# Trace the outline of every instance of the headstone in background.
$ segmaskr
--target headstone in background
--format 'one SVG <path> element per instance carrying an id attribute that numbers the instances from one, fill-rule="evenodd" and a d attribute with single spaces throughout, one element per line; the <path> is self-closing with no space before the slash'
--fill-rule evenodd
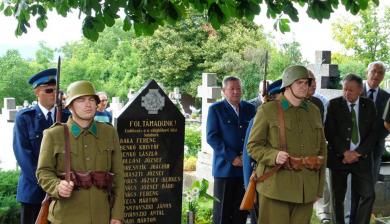
<path id="1" fill-rule="evenodd" d="M 209 144 L 207 143 L 206 138 L 206 130 L 207 118 L 209 106 L 217 100 L 221 98 L 221 87 L 217 86 L 217 74 L 213 73 L 202 73 L 202 86 L 198 86 L 198 92 L 197 96 L 202 98 L 202 106 L 201 110 L 202 115 L 201 120 L 201 151 L 198 152 L 198 157 L 196 167 L 196 177 L 200 179 L 205 178 L 210 182 L 210 185 L 212 185 L 213 181 L 212 172 L 212 161 L 213 151 Z M 210 186 L 209 189 L 214 189 Z"/>
<path id="2" fill-rule="evenodd" d="M 316 51 L 315 54 L 315 64 L 311 64 L 307 66 L 310 70 L 312 70 L 316 78 L 317 82 L 317 88 L 322 89 L 336 89 L 340 88 L 339 82 L 340 80 L 340 73 L 337 64 L 331 64 L 331 51 Z"/>
<path id="3" fill-rule="evenodd" d="M 389 217 L 390 215 L 390 202 L 389 204 L 390 198 L 390 163 L 386 162 L 388 163 L 382 163 L 379 176 L 379 180 L 376 184 L 375 189 L 375 195 L 376 193 L 375 201 L 373 209 L 373 213 L 378 215 L 379 214 L 384 217 Z"/>
<path id="4" fill-rule="evenodd" d="M 123 107 L 123 103 L 121 102 L 119 97 L 112 97 L 112 102 L 110 104 L 110 109 L 112 112 L 113 117 L 117 117 L 119 112 Z"/>
<path id="5" fill-rule="evenodd" d="M 150 223 L 163 224 L 181 224 L 182 193 L 183 171 L 184 141 L 184 128 L 185 122 L 184 117 L 154 80 L 147 83 L 125 106 L 120 112 L 115 122 L 119 136 L 125 170 L 125 217 L 124 224 Z"/>
<path id="6" fill-rule="evenodd" d="M 4 106 L 2 109 L 2 114 L 3 118 L 9 122 L 11 122 L 15 120 L 15 118 L 17 111 L 16 106 L 16 102 L 15 98 L 9 97 L 8 98 L 4 98 Z"/>

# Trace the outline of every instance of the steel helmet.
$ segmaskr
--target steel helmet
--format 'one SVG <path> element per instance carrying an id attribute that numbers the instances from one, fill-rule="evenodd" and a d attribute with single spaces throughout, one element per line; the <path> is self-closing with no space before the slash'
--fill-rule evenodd
<path id="1" fill-rule="evenodd" d="M 309 79 L 309 84 L 310 86 L 311 79 L 309 76 L 308 70 L 303 66 L 301 65 L 294 65 L 287 67 L 284 71 L 282 77 L 282 84 L 280 88 L 284 88 L 289 86 L 295 81 L 299 79 Z"/>
<path id="2" fill-rule="evenodd" d="M 99 104 L 100 102 L 100 100 L 96 93 L 95 89 L 92 83 L 88 81 L 82 80 L 81 81 L 77 81 L 72 83 L 68 86 L 66 96 L 67 96 L 66 99 L 65 107 L 68 107 L 72 102 L 74 100 L 79 97 L 84 96 L 94 96 L 96 100 L 96 103 Z"/>

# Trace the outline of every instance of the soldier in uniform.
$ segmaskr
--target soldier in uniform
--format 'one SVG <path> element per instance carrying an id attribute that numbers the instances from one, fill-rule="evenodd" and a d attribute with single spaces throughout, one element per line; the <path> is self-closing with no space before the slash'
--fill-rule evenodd
<path id="1" fill-rule="evenodd" d="M 303 66 L 293 65 L 284 70 L 282 78 L 282 86 L 284 93 L 276 100 L 262 105 L 255 116 L 247 147 L 249 155 L 257 161 L 256 173 L 258 178 L 276 166 L 283 166 L 262 182 L 258 182 L 257 187 L 259 194 L 259 224 L 309 224 L 311 218 L 314 202 L 322 196 L 325 172 L 325 168 L 323 164 L 326 160 L 326 145 L 320 112 L 313 104 L 306 101 L 310 80 L 307 69 Z M 285 127 L 285 137 L 286 147 L 285 151 L 281 150 L 279 134 L 278 104 L 280 104 L 284 119 Z M 308 166 L 309 162 L 316 167 Z"/>
<path id="2" fill-rule="evenodd" d="M 13 148 L 16 159 L 21 169 L 20 175 L 17 188 L 17 199 L 21 204 L 21 215 L 20 219 L 22 224 L 34 224 L 44 197 L 45 193 L 38 184 L 35 174 L 38 160 L 39 151 L 42 139 L 43 130 L 51 126 L 55 118 L 56 112 L 54 106 L 55 103 L 56 69 L 52 68 L 40 72 L 32 76 L 27 82 L 32 85 L 38 102 L 34 107 L 24 109 L 18 112 L 15 119 L 13 141 Z M 63 122 L 67 120 L 69 114 L 64 112 L 62 115 Z"/>
<path id="3" fill-rule="evenodd" d="M 87 81 L 77 81 L 68 86 L 65 106 L 73 113 L 65 125 L 69 128 L 69 134 L 71 158 L 72 181 L 67 182 L 63 177 L 65 148 L 64 143 L 64 127 L 60 124 L 45 130 L 36 174 L 40 185 L 53 199 L 50 205 L 48 220 L 52 223 L 68 223 L 121 224 L 124 216 L 124 171 L 118 137 L 115 128 L 108 124 L 94 121 L 94 117 L 99 99 L 92 84 Z M 110 203 L 108 198 L 114 196 L 114 202 Z"/>

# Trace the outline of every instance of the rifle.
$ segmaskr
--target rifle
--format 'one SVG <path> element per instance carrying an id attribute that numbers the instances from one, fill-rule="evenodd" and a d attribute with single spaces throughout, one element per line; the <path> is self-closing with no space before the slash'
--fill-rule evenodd
<path id="1" fill-rule="evenodd" d="M 264 63 L 264 72 L 262 84 L 262 96 L 264 100 L 265 98 L 265 101 L 268 101 L 268 88 L 269 84 L 267 80 L 267 75 L 268 59 L 268 51 L 265 52 Z"/>
<path id="2" fill-rule="evenodd" d="M 58 57 L 58 61 L 56 75 L 56 100 L 55 104 L 56 110 L 56 124 L 61 124 L 62 114 L 62 110 L 63 106 L 62 101 L 63 93 L 60 89 L 60 75 L 61 59 L 62 58 Z M 52 198 L 50 195 L 46 194 L 46 195 L 43 201 L 42 201 L 40 210 L 37 218 L 35 222 L 35 224 L 48 224 L 48 219 L 49 207 L 52 200 Z M 68 174 L 68 177 L 67 179 L 69 182 L 70 178 L 70 174 Z"/>
<path id="3" fill-rule="evenodd" d="M 61 58 L 59 55 L 58 60 L 56 75 L 56 101 L 55 105 L 56 109 L 56 123 L 59 124 L 60 124 L 62 119 L 62 115 L 63 103 L 62 104 L 63 93 L 60 89 L 60 80 L 61 62 Z"/>

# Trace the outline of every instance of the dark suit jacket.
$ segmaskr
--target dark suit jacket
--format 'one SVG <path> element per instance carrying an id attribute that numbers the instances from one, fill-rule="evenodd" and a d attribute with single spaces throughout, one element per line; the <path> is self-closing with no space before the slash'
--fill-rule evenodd
<path id="1" fill-rule="evenodd" d="M 242 154 L 244 139 L 249 122 L 254 116 L 256 112 L 253 105 L 244 101 L 240 101 L 239 114 L 239 118 L 233 109 L 226 100 L 225 100 L 214 103 L 214 104 L 210 106 L 207 121 L 207 143 L 213 148 L 214 152 L 213 156 L 212 173 L 214 177 L 242 177 L 243 175 L 242 167 L 235 167 L 231 164 L 234 158 Z"/>
<path id="2" fill-rule="evenodd" d="M 373 149 L 377 139 L 376 124 L 376 109 L 374 103 L 370 100 L 360 96 L 359 104 L 358 125 L 359 125 L 360 143 L 356 150 L 359 153 L 363 156 L 359 158 L 359 162 L 352 164 L 343 164 L 342 161 L 344 152 L 350 148 L 350 144 L 352 125 L 351 114 L 346 100 L 341 96 L 330 101 L 328 108 L 327 116 L 325 124 L 325 134 L 328 141 L 328 168 L 334 168 L 341 169 L 354 167 L 369 168 Z"/>
<path id="3" fill-rule="evenodd" d="M 375 104 L 377 112 L 377 118 L 376 120 L 378 127 L 379 132 L 378 135 L 379 140 L 383 140 L 388 134 L 389 132 L 385 129 L 384 124 L 383 115 L 386 104 L 390 97 L 390 94 L 386 91 L 379 88 L 378 91 L 377 98 L 376 96 Z M 366 91 L 366 85 L 364 85 L 364 90 L 362 96 L 368 97 L 367 96 Z"/>

